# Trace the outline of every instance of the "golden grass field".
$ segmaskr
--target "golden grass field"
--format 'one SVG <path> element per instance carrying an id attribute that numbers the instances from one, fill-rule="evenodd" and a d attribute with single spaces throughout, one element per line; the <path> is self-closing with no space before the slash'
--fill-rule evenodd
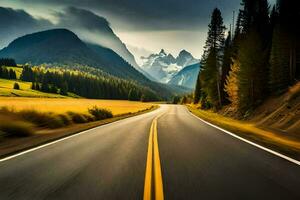
<path id="1" fill-rule="evenodd" d="M 111 110 L 114 115 L 118 115 L 128 113 L 132 113 L 136 112 L 150 108 L 154 104 L 148 103 L 136 102 L 132 101 L 120 100 L 106 100 L 84 99 L 60 98 L 36 98 L 14 97 L 0 97 L 0 107 L 6 107 L 11 108 L 17 111 L 22 110 L 34 109 L 40 112 L 51 112 L 60 114 L 70 111 L 78 113 L 88 113 L 88 109 L 94 106 Z"/>

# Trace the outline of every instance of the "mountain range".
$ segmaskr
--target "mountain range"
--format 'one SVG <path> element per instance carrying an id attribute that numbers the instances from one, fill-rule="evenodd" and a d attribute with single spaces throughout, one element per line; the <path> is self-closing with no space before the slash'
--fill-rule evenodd
<path id="1" fill-rule="evenodd" d="M 171 54 L 167 54 L 163 48 L 159 53 L 155 54 L 152 54 L 147 57 L 141 57 L 143 63 L 141 66 L 141 68 L 157 81 L 163 83 L 168 83 L 172 78 L 172 77 L 180 71 L 187 66 L 192 65 L 199 62 L 199 60 L 194 58 L 191 53 L 187 52 L 186 50 L 182 50 L 176 58 Z"/>
<path id="2" fill-rule="evenodd" d="M 180 71 L 173 76 L 172 77 L 168 83 L 168 84 L 182 86 L 189 88 L 194 89 L 196 85 L 196 83 L 200 69 L 200 63 L 195 63 L 197 64 L 190 65 L 185 67 Z"/>
<path id="3" fill-rule="evenodd" d="M 0 57 L 9 58 L 14 58 L 18 64 L 30 63 L 36 65 L 47 63 L 51 64 L 82 65 L 87 65 L 91 67 L 97 68 L 111 75 L 121 78 L 138 82 L 142 85 L 150 88 L 158 93 L 161 97 L 166 98 L 170 97 L 175 93 L 180 93 L 190 91 L 187 88 L 170 86 L 151 81 L 115 52 L 108 48 L 99 45 L 83 42 L 76 34 L 69 30 L 65 29 L 50 29 L 52 30 L 43 31 L 30 34 L 20 37 L 11 42 L 8 46 L 0 50 Z"/>

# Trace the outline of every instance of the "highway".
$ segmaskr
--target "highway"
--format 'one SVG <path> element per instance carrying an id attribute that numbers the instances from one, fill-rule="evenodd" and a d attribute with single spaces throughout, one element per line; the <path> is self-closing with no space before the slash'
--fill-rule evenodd
<path id="1" fill-rule="evenodd" d="M 201 121 L 190 113 L 184 106 L 176 105 L 162 105 L 158 110 L 98 127 L 71 137 L 8 158 L 0 160 L 0 199 L 95 199 L 114 200 L 165 199 L 169 200 L 220 199 L 300 199 L 300 166 L 287 160 L 265 151 L 229 135 Z"/>

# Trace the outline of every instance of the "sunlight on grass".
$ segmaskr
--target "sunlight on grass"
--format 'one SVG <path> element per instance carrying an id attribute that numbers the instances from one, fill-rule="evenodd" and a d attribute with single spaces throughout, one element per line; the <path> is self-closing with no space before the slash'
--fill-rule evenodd
<path id="1" fill-rule="evenodd" d="M 46 93 L 34 90 L 31 89 L 31 83 L 29 82 L 25 82 L 14 80 L 0 79 L 0 96 L 7 96 L 5 97 L 11 96 L 30 97 L 38 97 L 57 98 L 65 98 L 67 97 L 57 94 Z M 19 85 L 20 86 L 20 90 L 17 90 L 13 89 L 13 86 L 16 81 Z"/>
<path id="2" fill-rule="evenodd" d="M 55 98 L 57 99 L 45 98 L 34 98 L 12 97 L 0 97 L 0 107 L 8 107 L 17 110 L 17 111 L 22 110 L 36 110 L 40 112 L 50 112 L 62 114 L 70 111 L 73 112 L 88 114 L 88 109 L 94 106 L 98 106 L 100 108 L 111 110 L 114 115 L 118 115 L 128 113 L 132 113 L 147 109 L 153 105 L 150 103 L 146 103 L 130 101 L 122 100 L 106 100 L 84 99 L 61 99 Z"/>
<path id="3" fill-rule="evenodd" d="M 203 119 L 212 123 L 225 129 L 241 135 L 247 136 L 249 138 L 253 138 L 256 140 L 261 141 L 265 143 L 269 143 L 274 145 L 281 146 L 284 148 L 289 148 L 298 151 L 300 151 L 300 141 L 291 138 L 286 136 L 270 132 L 259 128 L 254 124 L 252 123 L 235 120 L 230 118 L 219 115 L 219 114 L 208 111 L 201 110 L 197 109 L 194 105 L 188 105 L 188 109 L 193 113 Z"/>

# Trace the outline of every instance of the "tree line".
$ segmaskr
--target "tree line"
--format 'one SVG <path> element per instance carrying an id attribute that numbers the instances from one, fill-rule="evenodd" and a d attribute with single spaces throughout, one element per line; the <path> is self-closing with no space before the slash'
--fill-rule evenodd
<path id="1" fill-rule="evenodd" d="M 0 66 L 0 78 L 7 79 L 16 80 L 17 78 L 15 71 L 12 69 L 8 69 L 8 68 L 4 66 Z"/>
<path id="2" fill-rule="evenodd" d="M 32 89 L 50 93 L 59 93 L 66 96 L 69 92 L 84 97 L 88 98 L 103 99 L 121 99 L 125 100 L 148 101 L 156 101 L 160 99 L 155 92 L 148 88 L 137 85 L 135 82 L 125 80 L 110 76 L 111 77 L 96 76 L 89 74 L 77 72 L 75 73 L 66 70 L 62 71 L 40 70 L 37 68 L 33 68 L 28 66 L 24 66 L 20 78 L 23 81 L 32 82 Z"/>
<path id="3" fill-rule="evenodd" d="M 210 23 L 208 27 L 208 34 L 201 61 L 202 67 L 199 74 L 194 95 L 194 103 L 200 103 L 202 108 L 207 109 L 207 108 L 220 109 L 225 105 L 231 104 L 232 107 L 244 114 L 252 110 L 264 101 L 268 96 L 281 94 L 285 91 L 300 78 L 300 50 L 299 26 L 300 20 L 299 10 L 296 0 L 278 0 L 271 10 L 267 0 L 242 0 L 241 7 L 239 11 L 237 19 L 232 29 L 226 33 L 226 28 L 224 25 L 221 11 L 217 8 L 213 10 Z"/>
<path id="4" fill-rule="evenodd" d="M 0 58 L 0 66 L 9 66 L 16 67 L 17 66 L 15 60 L 10 58 Z"/>

